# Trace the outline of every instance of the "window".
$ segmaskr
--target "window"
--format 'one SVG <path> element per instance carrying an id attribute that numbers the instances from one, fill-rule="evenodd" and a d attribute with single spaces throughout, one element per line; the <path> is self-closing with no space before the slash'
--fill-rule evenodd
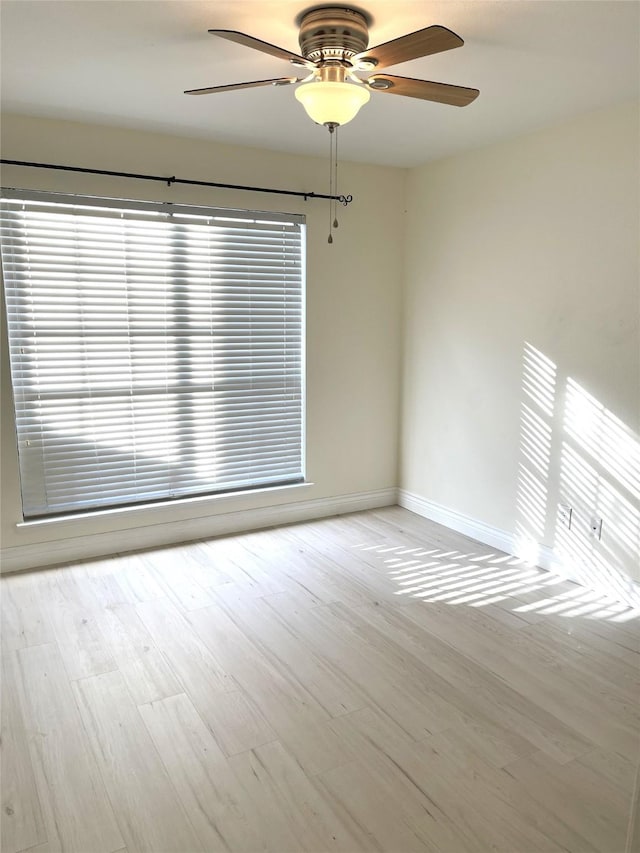
<path id="1" fill-rule="evenodd" d="M 304 218 L 296 216 L 5 191 L 1 205 L 0 240 L 6 297 L 24 517 L 29 518 L 303 481 L 303 284 Z"/>

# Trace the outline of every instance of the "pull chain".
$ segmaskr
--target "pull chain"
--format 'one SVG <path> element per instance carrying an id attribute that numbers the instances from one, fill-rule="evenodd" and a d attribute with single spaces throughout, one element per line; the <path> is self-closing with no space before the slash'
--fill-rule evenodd
<path id="1" fill-rule="evenodd" d="M 337 212 L 338 180 L 338 126 L 336 126 L 335 131 L 333 135 L 334 139 L 334 156 L 333 160 L 334 164 L 334 170 L 333 193 L 334 197 L 333 202 L 334 211 L 333 228 L 337 229 L 339 225 L 337 218 Z"/>
<path id="2" fill-rule="evenodd" d="M 328 243 L 333 244 L 333 229 L 337 229 L 339 225 L 337 217 L 338 191 L 338 129 L 339 125 L 334 123 L 328 123 L 324 126 L 328 128 L 330 136 L 329 179 L 329 194 L 330 198 L 329 207 L 329 230 Z"/>
<path id="3" fill-rule="evenodd" d="M 336 128 L 335 124 L 327 124 L 327 128 L 329 132 L 329 195 L 333 196 L 333 136 Z M 329 238 L 326 243 L 333 243 L 333 222 L 331 215 L 333 212 L 333 200 L 329 198 Z"/>

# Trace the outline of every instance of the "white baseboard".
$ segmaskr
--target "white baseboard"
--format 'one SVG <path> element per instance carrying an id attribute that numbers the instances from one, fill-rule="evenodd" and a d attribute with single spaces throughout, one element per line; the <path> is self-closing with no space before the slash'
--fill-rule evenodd
<path id="1" fill-rule="evenodd" d="M 597 586 L 592 577 L 582 575 L 576 571 L 575 566 L 565 564 L 549 546 L 539 543 L 532 547 L 527 544 L 526 555 L 522 553 L 522 546 L 513 533 L 492 526 L 403 489 L 398 489 L 398 505 L 484 544 L 498 549 L 510 555 L 525 557 L 531 564 L 556 574 L 636 608 L 640 608 L 640 583 L 625 577 L 616 578 L 615 589 L 612 589 L 610 581 L 605 581 Z"/>
<path id="2" fill-rule="evenodd" d="M 400 489 L 397 504 L 415 513 L 445 526 L 482 543 L 496 548 L 509 554 L 513 546 L 513 537 L 507 532 L 491 526 L 424 498 L 414 493 Z"/>
<path id="3" fill-rule="evenodd" d="M 127 551 L 170 545 L 197 539 L 235 533 L 387 506 L 396 504 L 397 491 L 394 487 L 381 490 L 356 493 L 305 501 L 297 501 L 256 509 L 235 511 L 119 530 L 5 548 L 0 551 L 0 572 L 6 573 L 126 552 Z"/>

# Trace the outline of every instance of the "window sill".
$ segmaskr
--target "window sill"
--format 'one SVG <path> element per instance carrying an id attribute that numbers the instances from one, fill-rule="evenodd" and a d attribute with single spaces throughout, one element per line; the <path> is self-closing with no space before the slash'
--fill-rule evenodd
<path id="1" fill-rule="evenodd" d="M 243 498 L 281 493 L 285 495 L 301 489 L 307 489 L 315 484 L 311 482 L 304 482 L 288 485 L 262 487 L 239 492 L 216 495 L 197 496 L 156 503 L 142 504 L 134 506 L 95 510 L 18 522 L 15 527 L 22 529 L 27 528 L 36 528 L 72 522 L 97 519 L 128 518 L 150 511 L 165 513 L 173 509 L 194 506 L 202 509 L 217 507 L 225 503 L 229 504 L 228 512 L 235 512 L 243 507 L 234 505 L 241 502 Z"/>

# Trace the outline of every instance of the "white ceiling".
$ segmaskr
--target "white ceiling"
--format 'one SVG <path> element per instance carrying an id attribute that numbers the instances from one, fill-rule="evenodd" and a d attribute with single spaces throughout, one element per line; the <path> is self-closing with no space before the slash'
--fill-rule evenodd
<path id="1" fill-rule="evenodd" d="M 312 4 L 301 0 L 67 0 L 1 0 L 2 102 L 3 111 L 154 130 L 297 153 L 327 154 L 327 131 L 314 125 L 294 98 L 293 87 L 265 88 L 198 97 L 182 95 L 184 89 L 289 75 L 292 68 L 285 62 L 207 34 L 209 28 L 237 29 L 298 52 L 296 17 Z M 536 129 L 574 115 L 639 97 L 640 85 L 640 4 L 633 0 L 367 0 L 354 6 L 371 13 L 370 44 L 374 45 L 436 23 L 456 31 L 466 42 L 462 48 L 395 66 L 390 73 L 480 88 L 480 98 L 464 109 L 375 92 L 355 120 L 340 132 L 341 158 L 397 166 L 410 166 Z"/>

